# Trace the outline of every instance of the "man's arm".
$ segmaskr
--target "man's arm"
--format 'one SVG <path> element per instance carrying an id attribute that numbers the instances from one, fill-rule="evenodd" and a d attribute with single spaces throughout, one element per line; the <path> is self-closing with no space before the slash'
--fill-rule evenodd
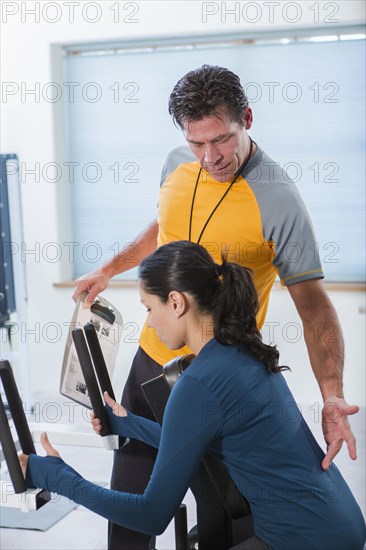
<path id="1" fill-rule="evenodd" d="M 323 469 L 328 469 L 333 459 L 339 451 L 344 440 L 346 441 L 350 457 L 356 460 L 356 445 L 354 436 L 350 428 L 347 416 L 358 412 L 359 408 L 355 406 L 348 406 L 344 399 L 342 378 L 344 359 L 344 346 L 342 332 L 335 309 L 326 293 L 323 283 L 319 278 L 287 286 L 303 323 L 304 335 L 312 368 L 320 388 L 324 403 L 322 418 L 323 433 L 328 447 L 327 453 L 322 463 Z"/>
<path id="2" fill-rule="evenodd" d="M 154 220 L 138 235 L 134 241 L 116 256 L 108 262 L 96 270 L 80 278 L 76 282 L 76 288 L 72 298 L 76 301 L 82 292 L 88 291 L 87 303 L 92 304 L 96 296 L 104 290 L 108 285 L 111 278 L 116 275 L 124 272 L 135 267 L 147 256 L 155 251 L 157 247 L 158 223 Z"/>
<path id="3" fill-rule="evenodd" d="M 158 224 L 155 219 L 129 245 L 125 246 L 123 251 L 99 268 L 76 280 L 75 284 L 76 288 L 72 297 L 76 301 L 82 292 L 88 291 L 89 293 L 86 299 L 86 304 L 91 305 L 97 295 L 107 288 L 109 282 L 112 277 L 135 267 L 147 256 L 155 251 L 157 247 Z M 163 168 L 161 178 L 161 186 L 169 175 L 177 166 L 183 162 L 192 162 L 195 158 L 187 146 L 178 146 L 171 151 L 168 156 Z"/>

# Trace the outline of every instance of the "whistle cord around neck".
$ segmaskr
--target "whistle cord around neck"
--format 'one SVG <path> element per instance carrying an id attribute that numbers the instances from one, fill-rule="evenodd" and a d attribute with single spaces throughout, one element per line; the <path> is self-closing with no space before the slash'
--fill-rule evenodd
<path id="1" fill-rule="evenodd" d="M 203 234 L 207 226 L 214 214 L 229 192 L 232 187 L 247 165 L 251 157 L 253 148 L 253 141 L 249 136 L 250 142 L 250 149 L 248 158 L 244 161 L 240 167 L 235 175 L 233 180 L 219 201 L 216 205 L 207 219 L 202 229 L 196 244 L 199 244 L 201 240 Z M 196 181 L 191 205 L 189 227 L 189 236 L 188 240 L 191 241 L 192 222 L 195 199 L 199 181 L 202 171 L 202 166 L 200 169 Z"/>

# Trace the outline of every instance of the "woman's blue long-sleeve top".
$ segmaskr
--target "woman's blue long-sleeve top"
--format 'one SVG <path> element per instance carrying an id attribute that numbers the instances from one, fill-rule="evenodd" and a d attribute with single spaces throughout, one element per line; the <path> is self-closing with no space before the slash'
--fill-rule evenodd
<path id="1" fill-rule="evenodd" d="M 333 464 L 327 473 L 320 468 L 324 454 L 318 445 L 301 415 L 282 374 L 269 374 L 260 362 L 236 346 L 223 346 L 213 339 L 208 342 L 175 385 L 167 404 L 161 431 L 158 424 L 130 414 L 126 417 L 111 417 L 114 431 L 125 436 L 142 440 L 159 448 L 155 465 L 148 485 L 143 496 L 104 489 L 87 481 L 59 458 L 30 455 L 27 470 L 28 486 L 45 488 L 69 498 L 117 524 L 149 534 L 159 534 L 164 531 L 182 500 L 205 452 L 209 451 L 220 457 L 238 488 L 251 504 L 256 534 L 274 550 L 362 550 L 365 537 L 365 524 L 359 507 L 339 471 Z"/>

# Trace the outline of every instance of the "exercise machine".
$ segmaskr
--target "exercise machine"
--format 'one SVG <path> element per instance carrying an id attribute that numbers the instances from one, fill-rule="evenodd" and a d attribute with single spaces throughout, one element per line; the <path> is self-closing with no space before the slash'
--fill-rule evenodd
<path id="1" fill-rule="evenodd" d="M 0 394 L 0 440 L 3 455 L 8 467 L 11 483 L 1 480 L 1 502 L 8 507 L 16 507 L 25 512 L 33 511 L 37 510 L 50 501 L 51 497 L 48 491 L 41 489 L 27 489 L 25 481 L 18 457 L 17 450 L 12 434 L 4 404 Z M 17 434 L 21 450 L 25 454 L 37 454 L 24 411 L 23 406 L 17 387 L 11 366 L 8 360 L 4 360 L 0 362 L 0 375 L 6 397 L 8 402 L 9 412 L 14 424 Z"/>

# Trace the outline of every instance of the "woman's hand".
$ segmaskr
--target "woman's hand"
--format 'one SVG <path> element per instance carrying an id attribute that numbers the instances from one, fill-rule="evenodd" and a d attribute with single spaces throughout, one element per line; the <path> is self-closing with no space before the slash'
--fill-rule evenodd
<path id="1" fill-rule="evenodd" d="M 26 473 L 28 461 L 29 456 L 24 454 L 20 454 L 19 457 L 19 459 L 22 471 L 24 478 L 26 478 Z"/>
<path id="2" fill-rule="evenodd" d="M 115 416 L 123 417 L 127 417 L 127 412 L 125 408 L 114 400 L 109 396 L 108 392 L 104 392 L 104 398 L 105 402 L 112 410 Z M 91 422 L 94 430 L 97 435 L 99 435 L 102 428 L 102 425 L 100 419 L 98 419 L 93 411 L 91 413 Z"/>
<path id="3" fill-rule="evenodd" d="M 44 450 L 46 451 L 47 455 L 48 456 L 52 456 L 56 457 L 61 458 L 60 455 L 56 449 L 54 449 L 48 439 L 47 432 L 46 434 L 45 432 L 41 434 L 40 441 Z M 20 454 L 19 459 L 22 470 L 25 479 L 26 475 L 26 472 L 28 461 L 29 456 L 24 454 Z"/>

